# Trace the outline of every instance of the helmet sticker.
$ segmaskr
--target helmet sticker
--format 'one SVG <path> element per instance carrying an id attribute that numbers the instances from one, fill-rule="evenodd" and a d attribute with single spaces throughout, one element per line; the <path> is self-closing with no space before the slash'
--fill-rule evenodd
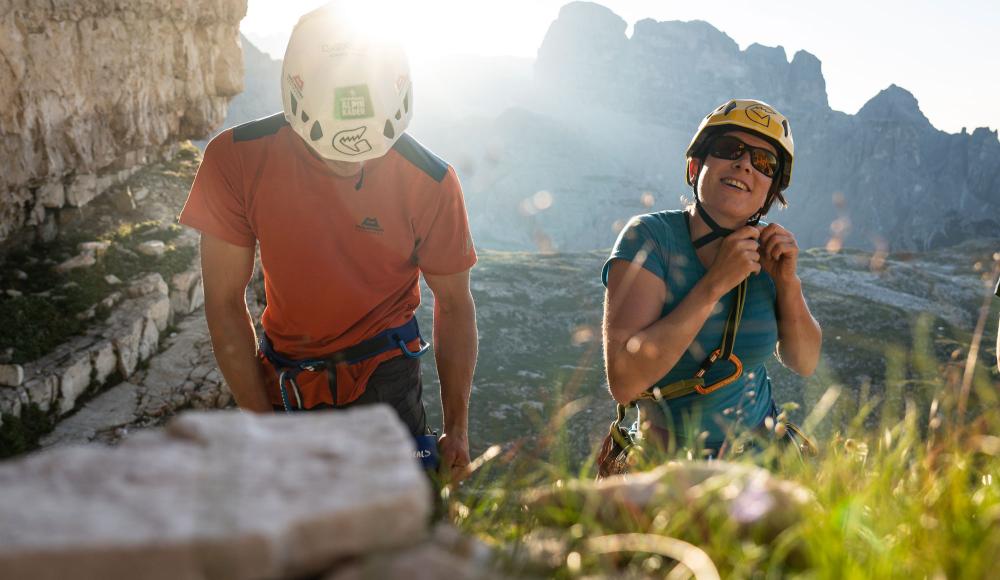
<path id="1" fill-rule="evenodd" d="M 755 105 L 746 109 L 746 116 L 752 121 L 765 127 L 770 126 L 771 115 L 776 115 L 775 111 L 762 105 Z"/>
<path id="2" fill-rule="evenodd" d="M 339 87 L 335 89 L 335 118 L 339 120 L 349 120 L 367 118 L 374 116 L 373 108 L 368 85 L 356 85 L 347 87 Z"/>
<path id="3" fill-rule="evenodd" d="M 369 142 L 363 137 L 367 129 L 366 125 L 357 128 L 341 131 L 334 135 L 332 142 L 334 149 L 343 154 L 351 156 L 359 155 L 370 152 L 372 148 Z"/>
<path id="4" fill-rule="evenodd" d="M 300 75 L 293 75 L 289 74 L 287 77 L 287 80 L 291 88 L 293 95 L 299 98 L 299 99 L 303 98 L 304 82 Z"/>
<path id="5" fill-rule="evenodd" d="M 396 92 L 399 93 L 409 84 L 410 80 L 407 75 L 400 75 L 397 79 L 395 85 Z"/>

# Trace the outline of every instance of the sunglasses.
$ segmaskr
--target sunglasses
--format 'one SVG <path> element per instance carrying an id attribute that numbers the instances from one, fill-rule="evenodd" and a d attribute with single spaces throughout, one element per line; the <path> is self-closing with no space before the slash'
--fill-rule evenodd
<path id="1" fill-rule="evenodd" d="M 736 160 L 741 158 L 748 150 L 750 154 L 750 162 L 753 168 L 769 178 L 773 178 L 778 171 L 779 161 L 775 153 L 765 149 L 748 145 L 737 137 L 730 135 L 723 135 L 712 141 L 707 152 L 713 157 L 726 160 Z"/>

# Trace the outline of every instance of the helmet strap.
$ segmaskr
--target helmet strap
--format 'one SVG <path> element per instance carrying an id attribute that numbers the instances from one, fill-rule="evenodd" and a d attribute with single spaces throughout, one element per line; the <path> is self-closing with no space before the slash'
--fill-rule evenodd
<path id="1" fill-rule="evenodd" d="M 709 214 L 701 203 L 697 188 L 697 181 L 694 181 L 693 186 L 695 197 L 695 204 L 696 210 L 701 219 L 709 227 L 710 232 L 692 242 L 695 249 L 699 249 L 704 246 L 714 241 L 725 237 L 733 233 L 735 230 L 723 227 L 716 222 Z M 747 220 L 747 225 L 757 225 L 764 212 L 763 207 Z"/>

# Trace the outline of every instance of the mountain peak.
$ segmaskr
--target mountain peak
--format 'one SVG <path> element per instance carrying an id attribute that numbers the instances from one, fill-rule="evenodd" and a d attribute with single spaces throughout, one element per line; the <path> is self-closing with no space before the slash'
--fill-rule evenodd
<path id="1" fill-rule="evenodd" d="M 599 30 L 606 33 L 614 33 L 624 35 L 627 26 L 627 22 L 610 9 L 597 3 L 582 1 L 575 1 L 565 5 L 561 8 L 556 22 L 561 22 L 563 26 L 576 28 L 580 32 L 594 30 Z"/>
<path id="2" fill-rule="evenodd" d="M 930 122 L 919 108 L 919 104 L 915 96 L 909 91 L 892 83 L 888 88 L 881 91 L 864 105 L 858 112 L 857 117 L 865 121 L 884 122 L 889 121 L 931 126 Z"/>

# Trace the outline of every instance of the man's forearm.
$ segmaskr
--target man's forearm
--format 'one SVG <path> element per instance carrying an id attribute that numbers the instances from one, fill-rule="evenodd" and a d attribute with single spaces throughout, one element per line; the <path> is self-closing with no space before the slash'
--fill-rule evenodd
<path id="1" fill-rule="evenodd" d="M 273 411 L 266 389 L 263 372 L 257 354 L 256 339 L 252 319 L 244 303 L 234 302 L 205 304 L 206 316 L 217 362 L 224 377 L 239 407 L 245 410 L 266 413 Z"/>
<path id="2" fill-rule="evenodd" d="M 445 433 L 467 434 L 469 402 L 471 387 L 478 351 L 478 338 L 475 314 L 475 307 L 472 296 L 445 305 L 436 301 L 434 311 L 434 351 L 440 381 Z"/>

